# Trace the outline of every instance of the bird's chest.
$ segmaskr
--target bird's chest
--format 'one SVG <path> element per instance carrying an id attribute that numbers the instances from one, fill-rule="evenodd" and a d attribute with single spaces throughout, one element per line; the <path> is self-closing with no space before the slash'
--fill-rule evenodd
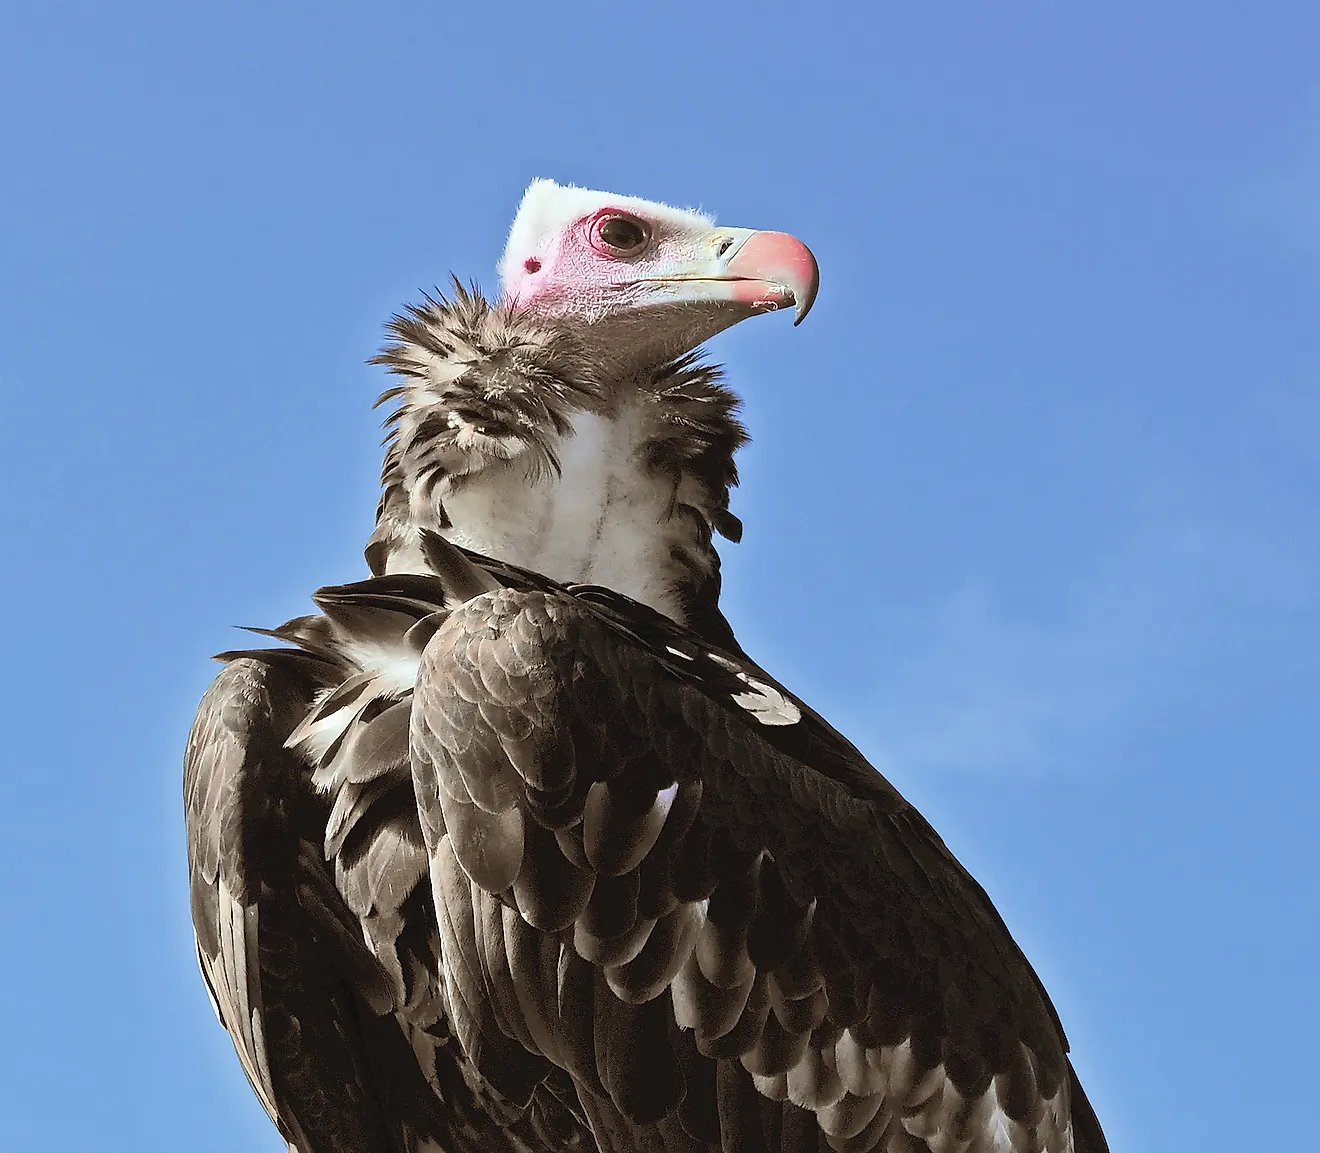
<path id="1" fill-rule="evenodd" d="M 453 527 L 444 533 L 450 540 L 484 554 L 526 567 L 560 581 L 601 584 L 631 596 L 676 619 L 682 619 L 676 590 L 685 573 L 674 555 L 686 526 L 674 520 L 674 483 L 645 467 L 646 426 L 639 413 L 630 410 L 611 418 L 585 412 L 574 415 L 570 432 L 556 446 L 561 471 L 530 479 L 521 461 L 487 468 L 444 497 L 444 508 Z"/>

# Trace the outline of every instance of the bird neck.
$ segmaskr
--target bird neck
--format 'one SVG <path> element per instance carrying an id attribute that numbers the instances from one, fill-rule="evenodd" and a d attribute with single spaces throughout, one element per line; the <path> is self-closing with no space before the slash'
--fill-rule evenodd
<path id="1" fill-rule="evenodd" d="M 689 358 L 619 376 L 585 354 L 569 332 L 537 326 L 464 292 L 452 302 L 432 301 L 394 321 L 392 342 L 378 359 L 405 381 L 385 397 L 399 399 L 382 477 L 384 491 L 366 556 L 374 572 L 428 571 L 420 535 L 428 529 L 481 554 L 529 568 L 561 582 L 603 584 L 731 646 L 732 636 L 718 611 L 719 559 L 711 540 L 715 531 L 737 540 L 741 527 L 728 510 L 729 487 L 737 482 L 733 454 L 746 437 L 735 415 L 737 400 L 718 380 L 718 371 Z"/>

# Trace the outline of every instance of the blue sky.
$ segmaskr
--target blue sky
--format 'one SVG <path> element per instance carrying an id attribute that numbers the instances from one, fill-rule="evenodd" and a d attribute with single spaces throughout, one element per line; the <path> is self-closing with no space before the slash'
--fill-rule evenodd
<path id="1" fill-rule="evenodd" d="M 0 1148 L 18 1150 L 280 1149 L 211 1013 L 191 956 L 180 809 L 180 753 L 192 710 L 236 624 L 270 624 L 306 610 L 314 586 L 358 577 L 375 501 L 380 370 L 366 366 L 390 311 L 453 272 L 489 283 L 520 189 L 536 174 L 717 211 L 722 223 L 789 230 L 813 246 L 822 267 L 822 292 L 809 322 L 751 321 L 715 341 L 756 439 L 743 455 L 745 543 L 726 548 L 726 608 L 748 649 L 851 736 L 922 809 L 985 884 L 1047 982 L 1115 1151 L 1236 1150 L 1312 1131 L 1320 925 L 1313 827 L 1320 810 L 1320 325 L 1320 13 L 1305 2 L 956 5 L 597 5 L 99 4 L 46 0 L 0 10 L 0 517 L 6 723 L 0 839 L 5 1044 L 0 1047 Z"/>

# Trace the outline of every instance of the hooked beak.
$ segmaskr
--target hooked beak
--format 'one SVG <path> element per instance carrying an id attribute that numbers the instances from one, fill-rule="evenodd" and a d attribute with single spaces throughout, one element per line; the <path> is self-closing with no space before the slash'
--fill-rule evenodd
<path id="1" fill-rule="evenodd" d="M 712 257 L 646 280 L 648 284 L 663 285 L 671 299 L 695 301 L 728 301 L 751 306 L 753 310 L 775 310 L 790 304 L 795 305 L 795 325 L 800 323 L 810 311 L 819 287 L 819 270 L 813 254 L 802 242 L 785 233 L 744 229 L 714 229 L 708 236 Z"/>

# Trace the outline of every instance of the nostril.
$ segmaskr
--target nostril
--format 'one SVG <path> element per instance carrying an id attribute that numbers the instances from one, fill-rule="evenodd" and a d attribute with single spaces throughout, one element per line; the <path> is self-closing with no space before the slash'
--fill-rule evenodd
<path id="1" fill-rule="evenodd" d="M 540 270 L 542 266 L 540 261 L 533 257 L 526 260 L 524 264 L 525 270 L 530 274 L 534 274 Z"/>

